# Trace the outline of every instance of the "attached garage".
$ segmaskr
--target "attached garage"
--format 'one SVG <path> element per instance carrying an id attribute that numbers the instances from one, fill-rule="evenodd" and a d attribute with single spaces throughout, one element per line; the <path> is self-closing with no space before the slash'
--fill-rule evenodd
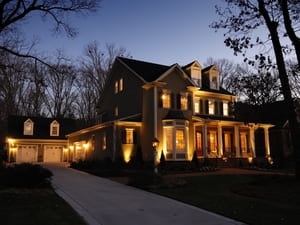
<path id="1" fill-rule="evenodd" d="M 62 152 L 63 148 L 62 146 L 52 145 L 45 145 L 44 148 L 44 162 L 61 162 L 62 160 Z"/>
<path id="2" fill-rule="evenodd" d="M 28 162 L 37 162 L 38 150 L 37 145 L 18 145 L 17 152 L 16 161 L 17 163 Z"/>

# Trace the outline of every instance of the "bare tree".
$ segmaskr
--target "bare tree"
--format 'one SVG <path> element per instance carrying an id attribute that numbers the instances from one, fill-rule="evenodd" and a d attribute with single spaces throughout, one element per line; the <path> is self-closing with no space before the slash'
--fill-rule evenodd
<path id="1" fill-rule="evenodd" d="M 106 44 L 102 50 L 99 43 L 96 40 L 87 45 L 84 50 L 84 56 L 80 60 L 80 76 L 77 81 L 78 92 L 79 96 L 77 104 L 77 108 L 80 118 L 85 120 L 88 125 L 94 124 L 96 119 L 96 108 L 97 102 L 101 95 L 108 75 L 112 67 L 113 62 L 117 56 L 125 55 L 129 56 L 124 48 L 118 48 L 113 44 Z"/>
<path id="2" fill-rule="evenodd" d="M 45 90 L 46 93 L 44 103 L 48 113 L 52 117 L 60 118 L 69 117 L 73 117 L 74 108 L 77 96 L 75 85 L 77 71 L 74 66 L 67 61 L 64 57 L 61 52 L 58 52 L 57 58 L 57 62 L 50 67 L 47 67 L 47 74 L 45 80 L 47 86 Z"/>
<path id="3" fill-rule="evenodd" d="M 285 103 L 288 107 L 290 131 L 292 139 L 292 144 L 295 152 L 296 166 L 296 174 L 298 179 L 300 179 L 300 141 L 299 139 L 300 133 L 298 125 L 287 72 L 285 64 L 284 55 L 293 50 L 292 46 L 283 46 L 280 40 L 287 33 L 285 29 L 286 15 L 283 20 L 282 10 L 289 15 L 299 15 L 299 5 L 298 1 L 292 1 L 282 0 L 282 2 L 288 3 L 287 10 L 276 0 L 225 0 L 228 5 L 224 8 L 217 7 L 217 12 L 220 16 L 220 20 L 211 24 L 211 27 L 217 29 L 223 29 L 227 30 L 225 44 L 229 47 L 233 49 L 235 54 L 241 53 L 245 56 L 246 51 L 256 45 L 264 45 L 265 47 L 267 42 L 270 42 L 276 61 L 276 65 L 278 72 Z M 255 56 L 260 60 L 261 66 L 271 66 L 272 62 L 271 57 L 266 57 L 265 52 Z M 262 40 L 260 34 L 253 39 L 253 32 L 263 26 L 263 27 L 267 28 L 268 33 L 267 40 Z M 295 33 L 300 21 L 299 16 L 293 16 L 293 26 L 288 27 Z M 293 40 L 294 50 L 298 51 L 297 43 Z M 293 10 L 293 6 L 297 7 L 296 14 Z M 251 62 L 245 57 L 245 61 Z M 289 32 L 289 38 L 291 33 Z M 281 6 L 283 7 L 281 11 Z"/>
<path id="4" fill-rule="evenodd" d="M 67 17 L 71 14 L 80 14 L 85 15 L 92 12 L 95 12 L 99 7 L 101 0 L 66 0 L 62 1 L 52 0 L 11 0 L 13 1 L 4 0 L 0 2 L 0 49 L 16 56 L 21 57 L 33 58 L 41 62 L 46 63 L 44 60 L 32 54 L 32 49 L 33 45 L 31 44 L 24 45 L 23 48 L 15 48 L 15 43 L 23 38 L 19 27 L 34 13 L 39 13 L 44 21 L 48 19 L 53 22 L 53 32 L 58 33 L 64 31 L 68 36 L 73 37 L 77 34 L 76 29 L 71 24 Z"/>

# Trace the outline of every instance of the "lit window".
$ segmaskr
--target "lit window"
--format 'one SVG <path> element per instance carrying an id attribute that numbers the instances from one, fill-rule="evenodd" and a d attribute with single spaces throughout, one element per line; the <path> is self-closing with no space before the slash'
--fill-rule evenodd
<path id="1" fill-rule="evenodd" d="M 59 124 L 55 119 L 50 125 L 50 136 L 59 136 Z"/>
<path id="2" fill-rule="evenodd" d="M 215 152 L 217 151 L 216 136 L 216 132 L 210 132 L 209 135 L 209 144 L 210 150 L 211 152 Z"/>
<path id="3" fill-rule="evenodd" d="M 24 122 L 24 135 L 33 135 L 33 131 L 34 123 L 33 124 L 32 120 L 28 119 Z"/>
<path id="4" fill-rule="evenodd" d="M 196 133 L 196 150 L 198 151 L 202 150 L 202 132 L 201 134 L 198 130 Z"/>
<path id="5" fill-rule="evenodd" d="M 184 131 L 184 129 L 176 129 L 176 150 L 183 151 L 185 148 Z"/>
<path id="6" fill-rule="evenodd" d="M 163 93 L 161 97 L 162 99 L 162 104 L 163 108 L 170 108 L 171 104 L 170 106 L 170 94 L 168 93 L 164 93 L 164 95 Z"/>
<path id="7" fill-rule="evenodd" d="M 214 102 L 215 101 L 209 100 L 208 103 L 208 112 L 211 116 L 212 115 L 215 113 L 214 105 L 215 107 Z"/>
<path id="8" fill-rule="evenodd" d="M 224 145 L 225 145 L 224 147 L 226 152 L 230 152 L 231 150 L 231 134 L 227 132 L 225 133 L 224 134 Z"/>
<path id="9" fill-rule="evenodd" d="M 126 129 L 125 132 L 126 130 L 125 143 L 126 144 L 133 144 L 134 143 L 133 139 L 134 141 L 133 134 L 134 130 L 132 129 Z"/>
<path id="10" fill-rule="evenodd" d="M 240 145 L 242 152 L 247 152 L 247 138 L 246 133 L 240 133 Z"/>
<path id="11" fill-rule="evenodd" d="M 107 144 L 106 133 L 103 134 L 103 138 L 102 142 L 103 140 L 102 145 L 102 150 L 106 150 L 107 148 Z"/>
<path id="12" fill-rule="evenodd" d="M 228 110 L 228 102 L 223 102 L 223 114 L 224 116 L 228 116 L 229 115 Z"/>
<path id="13" fill-rule="evenodd" d="M 195 102 L 194 105 L 194 111 L 195 113 L 199 113 L 200 111 L 199 102 Z"/>
<path id="14" fill-rule="evenodd" d="M 185 96 L 180 96 L 180 102 L 182 111 L 183 110 L 187 110 L 188 108 L 188 98 Z"/>
<path id="15" fill-rule="evenodd" d="M 119 114 L 119 112 L 118 107 L 115 107 L 115 116 L 118 116 Z"/>
<path id="16" fill-rule="evenodd" d="M 119 90 L 118 80 L 117 82 L 116 80 L 115 85 L 115 94 L 117 94 Z"/>
<path id="17" fill-rule="evenodd" d="M 122 77 L 119 81 L 119 90 L 120 92 L 123 91 L 123 79 Z"/>
<path id="18" fill-rule="evenodd" d="M 193 69 L 192 72 L 192 79 L 198 87 L 201 87 L 201 72 L 202 71 Z"/>

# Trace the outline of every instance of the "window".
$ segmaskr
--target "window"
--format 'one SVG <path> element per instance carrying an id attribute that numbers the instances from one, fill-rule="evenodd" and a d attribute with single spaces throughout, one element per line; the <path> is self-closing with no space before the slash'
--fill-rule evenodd
<path id="1" fill-rule="evenodd" d="M 213 100 L 209 100 L 208 103 L 208 112 L 211 116 L 212 115 L 216 112 L 215 111 L 214 107 L 215 105 Z"/>
<path id="2" fill-rule="evenodd" d="M 107 148 L 107 144 L 106 133 L 103 134 L 102 143 L 102 150 L 106 150 Z"/>
<path id="3" fill-rule="evenodd" d="M 230 152 L 231 150 L 231 134 L 229 132 L 225 132 L 224 135 L 224 144 L 225 152 Z"/>
<path id="4" fill-rule="evenodd" d="M 176 129 L 176 150 L 183 151 L 185 148 L 184 131 L 184 129 Z"/>
<path id="5" fill-rule="evenodd" d="M 199 101 L 201 100 L 197 97 L 198 98 L 194 98 L 194 113 L 197 113 L 195 114 L 200 113 L 200 106 Z"/>
<path id="6" fill-rule="evenodd" d="M 123 91 L 123 79 L 122 77 L 119 81 L 119 90 L 120 92 Z"/>
<path id="7" fill-rule="evenodd" d="M 119 88 L 118 81 L 115 81 L 115 94 L 117 94 L 119 90 Z"/>
<path id="8" fill-rule="evenodd" d="M 246 133 L 242 132 L 244 133 L 240 133 L 240 143 L 241 151 L 243 152 L 247 152 L 247 137 Z"/>
<path id="9" fill-rule="evenodd" d="M 167 151 L 172 151 L 173 149 L 173 128 L 165 128 L 165 133 L 166 143 Z"/>
<path id="10" fill-rule="evenodd" d="M 133 136 L 134 130 L 129 128 L 126 128 L 125 131 L 125 144 L 133 144 L 134 142 L 134 138 Z"/>
<path id="11" fill-rule="evenodd" d="M 179 107 L 183 110 L 187 110 L 188 108 L 188 100 L 187 96 L 181 95 L 180 97 L 180 101 L 181 107 Z"/>
<path id="12" fill-rule="evenodd" d="M 169 93 L 163 93 L 161 97 L 162 101 L 162 104 L 163 108 L 170 108 L 171 107 L 170 100 L 171 100 L 170 95 Z"/>
<path id="13" fill-rule="evenodd" d="M 224 116 L 228 116 L 229 115 L 228 106 L 228 102 L 223 102 L 223 114 Z"/>
<path id="14" fill-rule="evenodd" d="M 55 119 L 50 125 L 50 136 L 59 136 L 59 124 Z"/>
<path id="15" fill-rule="evenodd" d="M 216 76 L 213 76 L 211 82 L 211 86 L 210 84 L 211 89 L 218 89 L 218 85 L 217 78 Z"/>
<path id="16" fill-rule="evenodd" d="M 192 79 L 198 87 L 201 87 L 201 72 L 199 68 L 199 70 L 195 69 L 192 69 L 192 71 L 191 75 Z"/>
<path id="17" fill-rule="evenodd" d="M 33 135 L 33 131 L 34 125 L 33 121 L 31 119 L 27 119 L 24 123 L 24 132 L 23 130 L 24 135 Z"/>
<path id="18" fill-rule="evenodd" d="M 209 147 L 211 152 L 216 152 L 217 150 L 216 136 L 216 132 L 214 131 L 210 131 L 209 134 Z"/>

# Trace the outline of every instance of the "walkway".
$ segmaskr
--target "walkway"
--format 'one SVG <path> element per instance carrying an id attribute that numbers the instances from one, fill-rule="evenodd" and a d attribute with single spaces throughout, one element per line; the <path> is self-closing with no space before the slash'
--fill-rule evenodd
<path id="1" fill-rule="evenodd" d="M 83 172 L 68 168 L 62 164 L 43 164 L 53 172 L 53 184 L 57 193 L 62 197 L 91 225 L 181 225 L 185 224 L 192 225 L 239 225 L 244 224 L 233 220 L 187 204 L 128 186 L 106 179 L 94 176 Z"/>

